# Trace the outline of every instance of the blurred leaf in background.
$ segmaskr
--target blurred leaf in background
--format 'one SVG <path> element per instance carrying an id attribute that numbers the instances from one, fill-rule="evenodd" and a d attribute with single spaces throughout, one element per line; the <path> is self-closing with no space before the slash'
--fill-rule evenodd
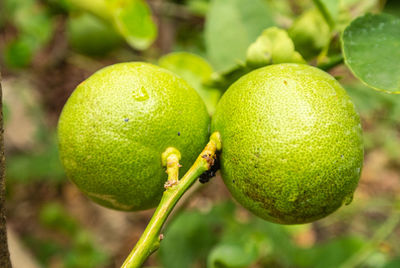
<path id="1" fill-rule="evenodd" d="M 32 234 L 26 237 L 25 242 L 32 247 L 41 264 L 45 267 L 53 266 L 57 264 L 67 268 L 89 268 L 104 267 L 109 260 L 109 257 L 95 241 L 93 237 L 79 225 L 77 221 L 65 210 L 61 204 L 55 202 L 51 202 L 44 205 L 41 209 L 39 216 L 39 221 L 42 226 L 63 237 L 63 240 L 57 239 L 45 238 Z"/>
<path id="2" fill-rule="evenodd" d="M 71 48 L 78 52 L 91 56 L 104 56 L 121 44 L 122 40 L 120 36 L 109 24 L 89 13 L 80 13 L 78 14 L 71 14 L 67 22 L 66 32 L 69 44 L 70 44 Z"/>
<path id="3" fill-rule="evenodd" d="M 207 213 L 201 213 L 197 211 L 189 211 L 181 213 L 171 222 L 165 232 L 166 239 L 162 243 L 158 254 L 163 267 L 167 268 L 188 267 L 192 264 L 199 263 L 205 263 L 207 257 L 210 249 L 217 243 L 219 235 L 225 227 L 226 218 L 230 219 L 235 207 L 230 202 L 219 206 L 213 207 L 211 211 Z"/>
<path id="4" fill-rule="evenodd" d="M 126 0 L 124 1 L 114 1 L 115 5 L 111 5 L 112 14 L 114 22 L 117 28 L 131 46 L 137 49 L 142 50 L 148 48 L 152 44 L 155 39 L 157 35 L 157 28 L 151 16 L 151 11 L 147 4 L 144 0 Z"/>
<path id="5" fill-rule="evenodd" d="M 366 267 L 380 267 L 384 265 L 390 265 L 398 260 L 393 260 L 388 253 L 380 252 L 376 248 L 375 242 L 387 238 L 380 236 L 376 241 L 376 234 L 372 242 L 360 235 L 342 234 L 338 237 L 321 242 L 313 242 L 305 247 L 295 241 L 296 237 L 313 231 L 312 224 L 287 226 L 271 223 L 249 215 L 245 216 L 238 214 L 242 209 L 238 208 L 231 202 L 216 204 L 209 212 L 187 211 L 181 213 L 170 223 L 165 232 L 167 239 L 163 241 L 158 256 L 163 267 L 192 267 L 225 268 L 270 267 L 302 267 L 331 268 L 340 267 L 356 256 L 356 262 L 364 263 Z M 394 226 L 386 226 L 390 221 L 397 219 L 395 213 L 383 224 L 383 229 L 391 231 Z"/>
<path id="6" fill-rule="evenodd" d="M 400 95 L 385 94 L 372 90 L 360 83 L 354 83 L 352 84 L 345 85 L 348 93 L 354 102 L 357 109 L 361 115 L 365 122 L 364 141 L 366 150 L 370 150 L 376 148 L 382 148 L 394 163 L 400 164 L 400 148 L 399 129 L 392 126 L 400 125 Z"/>
<path id="7" fill-rule="evenodd" d="M 251 4 L 246 0 L 213 0 L 209 9 L 206 20 L 205 29 L 205 41 L 207 50 L 208 58 L 217 71 L 225 71 L 233 67 L 239 62 L 245 62 L 246 52 L 249 45 L 254 42 L 264 29 L 274 25 L 274 22 L 267 2 L 262 0 L 252 0 Z"/>
<path id="8" fill-rule="evenodd" d="M 340 1 L 324 0 L 313 0 L 313 1 L 315 5 L 320 11 L 324 17 L 330 28 L 333 28 L 338 19 L 339 15 Z"/>
<path id="9" fill-rule="evenodd" d="M 7 170 L 7 177 L 10 182 L 24 182 L 26 183 L 39 180 L 49 180 L 55 182 L 61 182 L 65 180 L 65 174 L 59 158 L 58 149 L 55 134 L 53 134 L 53 138 L 39 150 L 35 152 L 27 152 L 9 155 L 6 160 Z"/>
<path id="10" fill-rule="evenodd" d="M 212 115 L 219 100 L 222 94 L 220 90 L 215 88 L 210 87 L 206 84 L 211 78 L 213 70 L 210 64 L 204 59 L 197 55 L 185 52 L 176 52 L 165 55 L 159 59 L 159 65 L 179 75 L 187 81 L 199 94 L 201 96 L 207 107 L 208 112 Z"/>
<path id="11" fill-rule="evenodd" d="M 65 180 L 64 172 L 59 159 L 55 130 L 46 125 L 45 112 L 42 106 L 40 97 L 31 82 L 25 78 L 21 77 L 18 79 L 3 82 L 3 94 L 4 99 L 7 104 L 6 115 L 7 119 L 5 123 L 6 152 L 6 156 L 7 179 L 8 183 L 24 182 L 27 183 L 39 180 L 45 181 L 60 182 Z"/>
<path id="12" fill-rule="evenodd" d="M 89 1 L 73 0 L 67 0 L 73 8 L 91 13 L 103 20 L 113 27 L 121 35 L 122 35 L 129 45 L 138 50 L 145 50 L 152 44 L 157 36 L 157 27 L 152 17 L 151 11 L 146 1 L 142 0 L 93 0 Z"/>
<path id="13" fill-rule="evenodd" d="M 54 29 L 53 19 L 47 7 L 36 0 L 5 0 L 4 4 L 4 10 L 5 20 L 11 23 L 16 27 L 17 35 L 14 39 L 6 40 L 7 43 L 3 52 L 4 62 L 8 68 L 19 68 L 26 67 L 31 61 L 35 53 L 45 45 L 51 39 Z"/>

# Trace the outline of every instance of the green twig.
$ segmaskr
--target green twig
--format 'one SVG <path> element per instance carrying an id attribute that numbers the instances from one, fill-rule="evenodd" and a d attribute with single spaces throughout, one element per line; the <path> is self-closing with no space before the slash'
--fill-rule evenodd
<path id="1" fill-rule="evenodd" d="M 313 0 L 313 1 L 315 5 L 318 9 L 322 15 L 329 26 L 330 29 L 332 30 L 334 27 L 335 22 L 324 5 L 318 0 Z"/>
<path id="2" fill-rule="evenodd" d="M 121 267 L 124 268 L 139 268 L 151 254 L 158 249 L 163 236 L 160 231 L 165 221 L 177 202 L 186 191 L 204 171 L 208 170 L 212 165 L 215 159 L 216 151 L 221 149 L 220 133 L 216 132 L 211 135 L 210 140 L 193 165 L 183 177 L 178 182 L 176 179 L 178 175 L 177 171 L 179 167 L 179 163 L 178 161 L 180 157 L 172 148 L 168 154 L 167 150 L 163 155 L 163 160 L 166 161 L 168 177 L 168 180 L 165 185 L 166 190 L 164 192 L 161 200 L 157 208 L 145 230 L 137 243 Z"/>
<path id="3" fill-rule="evenodd" d="M 78 8 L 88 12 L 96 16 L 105 20 L 109 20 L 111 18 L 110 9 L 107 3 L 107 1 L 103 0 L 87 0 L 83 1 L 79 0 L 68 0 L 69 3 Z"/>
<path id="4" fill-rule="evenodd" d="M 322 62 L 317 65 L 317 67 L 323 70 L 327 71 L 343 63 L 344 59 L 342 54 L 338 54 L 338 55 L 331 56 L 329 60 L 326 62 Z"/>

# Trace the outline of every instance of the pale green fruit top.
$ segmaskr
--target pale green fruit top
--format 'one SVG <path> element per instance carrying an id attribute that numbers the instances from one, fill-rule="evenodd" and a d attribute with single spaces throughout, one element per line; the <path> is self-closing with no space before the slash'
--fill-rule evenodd
<path id="1" fill-rule="evenodd" d="M 224 181 L 234 198 L 245 207 L 260 217 L 273 222 L 288 224 L 305 223 L 319 219 L 333 212 L 344 203 L 350 203 L 359 180 L 363 159 L 363 146 L 360 120 L 352 102 L 340 84 L 330 75 L 314 67 L 300 64 L 277 64 L 258 69 L 242 77 L 227 90 L 218 105 L 212 121 L 212 131 L 219 131 L 222 139 L 221 168 Z"/>
<path id="2" fill-rule="evenodd" d="M 204 103 L 195 91 L 185 81 L 169 71 L 147 63 L 132 62 L 117 64 L 101 69 L 79 85 L 68 100 L 59 119 L 58 130 L 60 156 L 67 175 L 86 195 L 99 204 L 121 210 L 139 210 L 155 207 L 160 200 L 167 175 L 161 161 L 161 154 L 169 147 L 174 147 L 181 152 L 181 173 L 186 172 L 206 143 L 209 135 L 209 117 Z"/>

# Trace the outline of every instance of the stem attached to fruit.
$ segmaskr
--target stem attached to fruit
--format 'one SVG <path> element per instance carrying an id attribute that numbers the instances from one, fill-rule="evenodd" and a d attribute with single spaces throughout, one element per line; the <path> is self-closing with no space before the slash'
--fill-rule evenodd
<path id="1" fill-rule="evenodd" d="M 342 54 L 338 54 L 330 57 L 329 61 L 321 63 L 318 64 L 317 67 L 325 71 L 328 71 L 333 68 L 343 63 L 344 59 Z"/>
<path id="2" fill-rule="evenodd" d="M 170 148 L 162 155 L 164 165 L 167 165 L 168 180 L 165 185 L 166 190 L 164 192 L 161 200 L 148 225 L 137 243 L 121 267 L 124 268 L 135 268 L 140 267 L 149 256 L 158 249 L 163 236 L 160 232 L 161 229 L 168 216 L 180 198 L 204 171 L 209 170 L 213 164 L 217 151 L 221 150 L 220 133 L 216 132 L 212 134 L 208 143 L 187 173 L 183 176 L 181 180 L 177 181 L 180 155 L 176 149 Z"/>
<path id="3" fill-rule="evenodd" d="M 179 169 L 181 166 L 179 163 L 180 158 L 181 160 L 181 155 L 179 151 L 175 148 L 174 147 L 170 147 L 166 149 L 166 150 L 162 155 L 162 164 L 167 167 L 166 173 L 168 174 L 168 179 L 164 186 L 166 190 L 170 187 L 177 184 L 178 183 L 179 175 Z"/>

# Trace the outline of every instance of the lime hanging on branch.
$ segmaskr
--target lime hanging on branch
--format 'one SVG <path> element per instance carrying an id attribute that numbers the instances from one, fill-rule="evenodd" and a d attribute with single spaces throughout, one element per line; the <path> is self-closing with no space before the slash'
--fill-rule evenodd
<path id="1" fill-rule="evenodd" d="M 209 117 L 205 105 L 194 89 L 189 86 L 185 81 L 169 71 L 147 63 L 132 62 L 117 64 L 101 69 L 79 85 L 72 94 L 64 107 L 59 120 L 58 131 L 60 156 L 68 177 L 92 200 L 104 206 L 120 210 L 140 210 L 155 207 L 161 199 L 167 177 L 161 158 L 162 153 L 169 147 L 173 147 L 182 152 L 180 161 L 182 173 L 187 171 L 207 142 L 209 134 Z"/>
<path id="2" fill-rule="evenodd" d="M 330 75 L 314 67 L 300 64 L 278 64 L 258 69 L 242 77 L 229 88 L 220 100 L 212 121 L 212 131 L 220 131 L 222 144 L 221 161 L 221 171 L 225 183 L 235 199 L 246 208 L 262 218 L 274 222 L 286 224 L 306 223 L 319 219 L 333 212 L 343 204 L 350 203 L 359 179 L 363 160 L 362 132 L 359 117 L 352 102 L 340 84 Z"/>

